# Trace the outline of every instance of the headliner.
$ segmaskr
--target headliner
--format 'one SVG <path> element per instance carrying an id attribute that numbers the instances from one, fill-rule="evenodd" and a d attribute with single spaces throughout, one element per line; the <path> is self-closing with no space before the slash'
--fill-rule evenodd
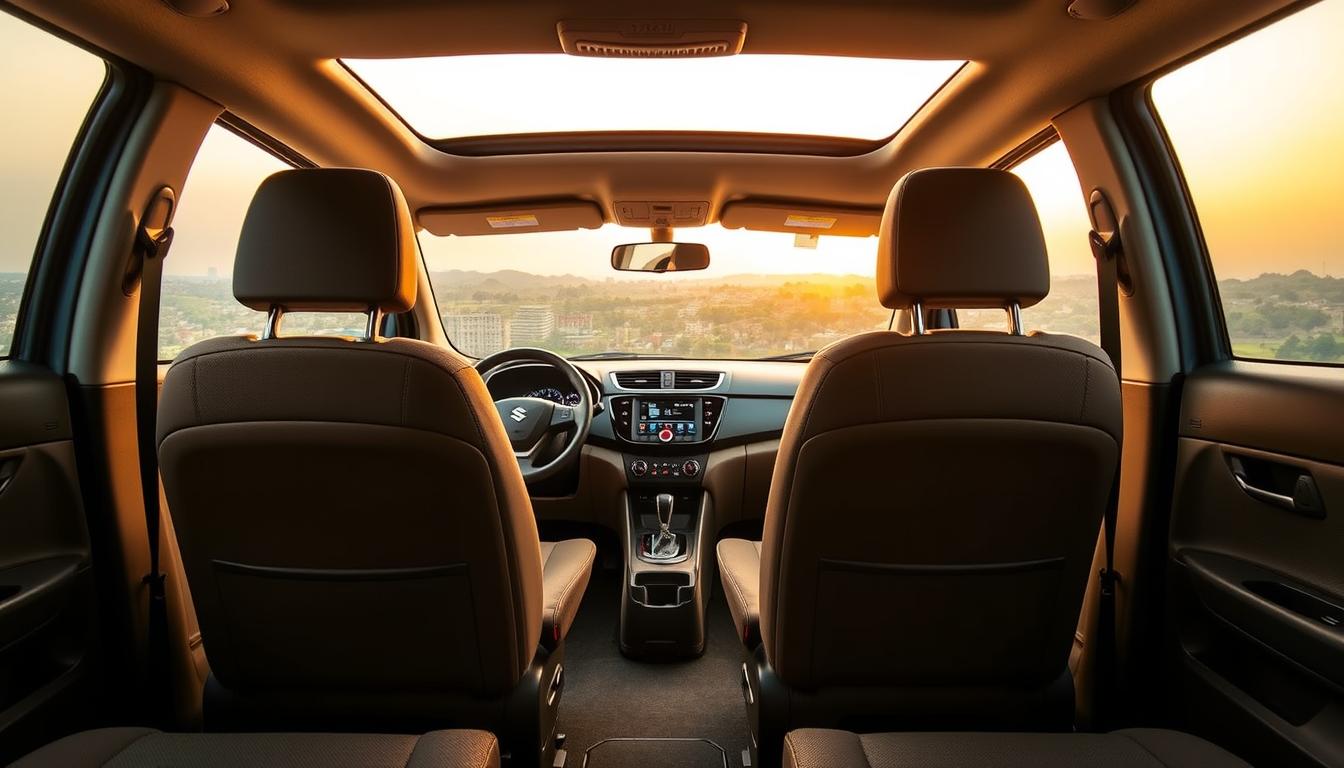
<path id="1" fill-rule="evenodd" d="M 1106 21 L 1078 21 L 1066 15 L 1067 0 L 900 0 L 815 3 L 803 0 L 686 0 L 657 18 L 735 18 L 748 22 L 745 52 L 958 59 L 970 62 L 890 140 L 811 155 L 808 140 L 777 146 L 725 141 L 725 137 L 665 136 L 658 152 L 627 136 L 577 135 L 563 153 L 545 141 L 504 142 L 461 148 L 431 146 L 411 130 L 336 59 L 560 51 L 555 25 L 561 19 L 630 17 L 629 2 L 564 0 L 471 3 L 449 0 L 232 0 L 233 9 L 219 18 L 195 19 L 181 16 L 156 0 L 83 0 L 79 3 L 13 0 L 14 4 L 102 48 L 207 97 L 319 164 L 376 168 L 399 180 L 413 209 L 575 196 L 596 201 L 610 221 L 615 200 L 709 200 L 714 221 L 725 202 L 747 198 L 809 201 L 855 207 L 881 207 L 892 185 L 905 171 L 927 165 L 988 165 L 1047 127 L 1054 115 L 1168 65 L 1292 3 L 1281 0 L 1141 0 L 1125 13 Z"/>

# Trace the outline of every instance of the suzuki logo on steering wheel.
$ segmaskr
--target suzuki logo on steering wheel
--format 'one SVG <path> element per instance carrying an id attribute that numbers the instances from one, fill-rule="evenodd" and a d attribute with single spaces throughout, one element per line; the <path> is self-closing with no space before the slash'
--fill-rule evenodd
<path id="1" fill-rule="evenodd" d="M 523 407 L 519 406 L 514 408 L 510 413 L 510 418 L 514 421 L 520 423 L 526 419 L 527 412 Z"/>

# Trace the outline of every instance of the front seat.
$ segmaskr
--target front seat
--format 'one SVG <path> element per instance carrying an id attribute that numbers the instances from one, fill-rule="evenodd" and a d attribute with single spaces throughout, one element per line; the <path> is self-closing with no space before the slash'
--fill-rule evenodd
<path id="1" fill-rule="evenodd" d="M 526 487 L 487 389 L 471 363 L 448 349 L 418 340 L 377 337 L 383 314 L 406 312 L 416 303 L 418 254 L 410 212 L 397 186 L 383 174 L 357 169 L 302 169 L 273 174 L 259 187 L 243 225 L 235 266 L 234 295 L 243 305 L 270 313 L 265 335 L 213 338 L 183 351 L 168 372 L 161 391 L 157 438 L 162 477 L 212 673 L 206 685 L 204 716 L 207 730 L 297 729 L 422 731 L 450 726 L 493 730 L 512 765 L 548 765 L 562 678 L 563 638 L 586 586 L 596 548 L 588 540 L 544 544 L 545 561 Z M 280 337 L 281 317 L 292 312 L 367 312 L 368 338 Z"/>
<path id="2" fill-rule="evenodd" d="M 763 765 L 778 764 L 783 735 L 790 728 L 811 726 L 860 730 L 1069 728 L 1073 712 L 1073 690 L 1067 664 L 1101 522 L 1115 478 L 1121 443 L 1121 404 L 1117 375 L 1102 349 L 1077 337 L 1021 332 L 1020 310 L 1045 298 L 1050 282 L 1044 241 L 1032 200 L 1022 182 L 1009 172 L 941 167 L 909 173 L 892 190 L 882 219 L 876 275 L 878 298 L 885 307 L 910 311 L 915 333 L 872 332 L 834 343 L 814 356 L 801 383 L 783 434 L 768 500 L 762 542 L 726 539 L 717 550 L 726 593 L 740 636 L 748 645 L 749 718 Z M 1005 311 L 1008 331 L 923 330 L 924 309 L 994 308 Z"/>

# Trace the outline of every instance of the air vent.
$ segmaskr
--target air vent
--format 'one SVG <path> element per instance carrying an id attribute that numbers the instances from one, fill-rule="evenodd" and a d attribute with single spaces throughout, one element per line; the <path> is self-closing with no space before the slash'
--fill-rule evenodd
<path id="1" fill-rule="evenodd" d="M 721 374 L 713 372 L 677 371 L 674 375 L 674 388 L 679 389 L 710 389 L 718 385 Z"/>
<path id="2" fill-rule="evenodd" d="M 743 47 L 747 25 L 743 21 L 726 19 L 580 19 L 558 21 L 557 30 L 563 52 L 571 55 L 608 58 L 688 58 L 730 56 L 740 53 Z"/>
<path id="3" fill-rule="evenodd" d="M 679 45 L 624 45 L 584 41 L 580 41 L 575 45 L 576 55 L 615 58 L 683 58 L 721 56 L 730 54 L 727 42 L 717 42 L 701 44 Z"/>
<path id="4" fill-rule="evenodd" d="M 660 389 L 660 373 L 656 371 L 639 371 L 637 372 L 617 372 L 613 374 L 615 381 L 619 387 L 630 390 L 645 389 Z"/>

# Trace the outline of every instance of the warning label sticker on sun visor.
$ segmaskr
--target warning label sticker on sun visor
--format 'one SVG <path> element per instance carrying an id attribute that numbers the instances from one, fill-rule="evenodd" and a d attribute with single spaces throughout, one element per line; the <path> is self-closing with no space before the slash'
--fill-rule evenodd
<path id="1" fill-rule="evenodd" d="M 837 221 L 837 217 L 815 216 L 791 214 L 786 217 L 785 226 L 790 227 L 816 229 L 829 229 L 833 227 Z"/>
<path id="2" fill-rule="evenodd" d="M 522 215 L 488 216 L 486 218 L 490 227 L 494 229 L 506 229 L 532 227 L 540 226 L 536 215 L 524 214 Z"/>

